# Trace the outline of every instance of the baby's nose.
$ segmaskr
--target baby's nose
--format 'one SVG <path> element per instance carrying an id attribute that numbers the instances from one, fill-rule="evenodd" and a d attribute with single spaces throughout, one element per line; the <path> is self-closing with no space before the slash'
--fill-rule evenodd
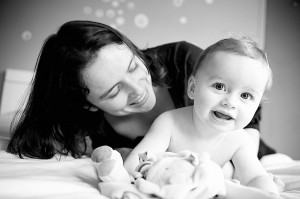
<path id="1" fill-rule="evenodd" d="M 228 108 L 233 109 L 237 108 L 236 100 L 233 96 L 229 96 L 225 98 L 224 98 L 221 103 L 222 103 L 222 105 Z"/>

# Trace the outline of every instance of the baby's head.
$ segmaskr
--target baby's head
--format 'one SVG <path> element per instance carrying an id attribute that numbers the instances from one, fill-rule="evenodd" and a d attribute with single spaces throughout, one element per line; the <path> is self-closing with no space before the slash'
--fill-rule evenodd
<path id="1" fill-rule="evenodd" d="M 222 130 L 233 130 L 245 127 L 251 120 L 255 112 L 263 98 L 265 91 L 271 87 L 272 83 L 272 72 L 269 66 L 266 54 L 249 38 L 244 37 L 240 39 L 230 38 L 221 40 L 205 49 L 199 58 L 192 74 L 189 80 L 188 91 L 189 97 L 194 100 L 194 109 L 197 117 L 204 122 L 209 121 L 213 118 L 213 122 L 217 122 Z"/>
<path id="2" fill-rule="evenodd" d="M 266 53 L 261 49 L 258 47 L 257 43 L 252 40 L 251 38 L 247 37 L 243 37 L 241 38 L 229 38 L 221 40 L 208 47 L 204 50 L 199 58 L 195 67 L 192 73 L 193 77 L 200 70 L 205 67 L 210 60 L 215 58 L 214 55 L 219 52 L 243 56 L 256 60 L 260 61 L 262 64 L 262 66 L 265 66 L 267 70 L 266 71 L 268 74 L 268 80 L 266 85 L 266 89 L 270 89 L 272 85 L 272 72 L 269 66 L 269 65 Z"/>

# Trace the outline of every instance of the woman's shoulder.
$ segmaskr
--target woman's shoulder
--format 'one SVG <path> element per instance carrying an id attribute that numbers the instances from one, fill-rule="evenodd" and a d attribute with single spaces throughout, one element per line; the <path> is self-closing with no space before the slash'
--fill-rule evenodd
<path id="1" fill-rule="evenodd" d="M 145 52 L 152 51 L 159 51 L 170 50 L 175 49 L 173 50 L 184 49 L 186 50 L 191 49 L 198 50 L 202 51 L 202 49 L 194 44 L 191 43 L 187 41 L 183 40 L 181 41 L 171 42 L 158 45 L 146 49 Z"/>

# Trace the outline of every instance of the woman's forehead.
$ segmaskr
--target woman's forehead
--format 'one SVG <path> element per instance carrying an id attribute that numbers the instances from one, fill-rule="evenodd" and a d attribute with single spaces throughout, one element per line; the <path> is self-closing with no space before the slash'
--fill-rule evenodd
<path id="1" fill-rule="evenodd" d="M 87 87 L 91 90 L 97 89 L 98 91 L 109 88 L 118 82 L 126 73 L 133 56 L 132 51 L 125 45 L 118 45 L 112 44 L 106 46 L 99 51 L 98 55 L 92 63 L 86 68 L 82 72 L 82 76 L 85 83 Z"/>
<path id="2" fill-rule="evenodd" d="M 132 54 L 131 48 L 130 50 L 125 44 L 110 44 L 105 46 L 99 50 L 98 55 L 99 59 L 107 59 L 114 58 L 118 55 L 127 54 Z"/>

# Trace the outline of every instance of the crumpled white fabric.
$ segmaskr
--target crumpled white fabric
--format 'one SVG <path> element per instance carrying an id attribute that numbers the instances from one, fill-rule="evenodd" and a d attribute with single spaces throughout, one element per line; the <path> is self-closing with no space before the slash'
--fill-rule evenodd
<path id="1" fill-rule="evenodd" d="M 49 160 L 31 159 L 30 158 L 22 159 L 15 155 L 7 153 L 4 151 L 0 151 L 0 199 L 17 199 L 21 198 L 40 199 L 83 199 L 81 198 L 90 199 L 104 199 L 108 198 L 101 194 L 98 188 L 99 180 L 93 163 L 90 158 L 85 157 L 80 159 L 75 159 L 69 156 L 57 156 Z"/>

